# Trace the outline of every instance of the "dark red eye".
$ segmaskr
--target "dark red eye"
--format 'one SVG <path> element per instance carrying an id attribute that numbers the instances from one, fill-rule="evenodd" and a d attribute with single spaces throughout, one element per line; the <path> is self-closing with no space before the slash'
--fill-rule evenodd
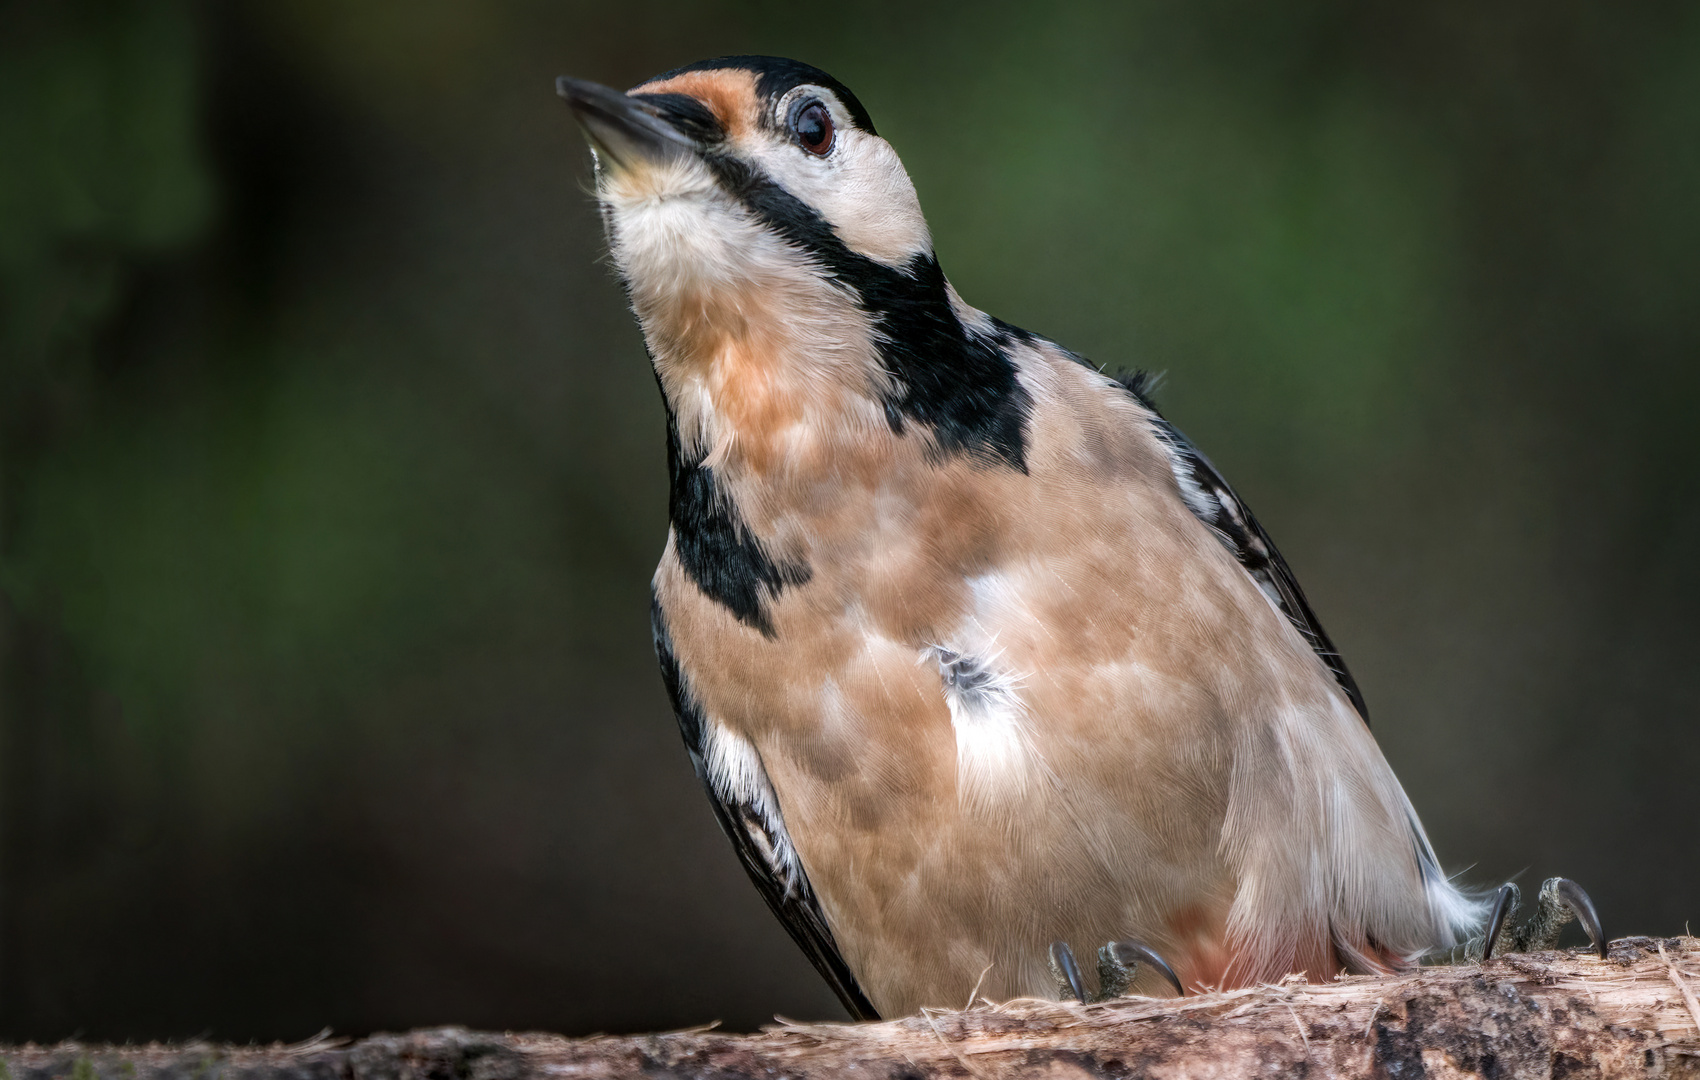
<path id="1" fill-rule="evenodd" d="M 811 100 L 794 112 L 791 125 L 800 145 L 807 151 L 818 156 L 823 156 L 830 151 L 834 136 L 834 130 L 830 113 L 824 104 L 817 100 Z"/>

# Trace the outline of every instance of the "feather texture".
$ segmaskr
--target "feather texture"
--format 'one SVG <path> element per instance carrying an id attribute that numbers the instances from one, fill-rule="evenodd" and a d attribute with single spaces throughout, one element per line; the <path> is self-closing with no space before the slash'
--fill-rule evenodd
<path id="1" fill-rule="evenodd" d="M 598 172 L 614 258 L 625 279 L 669 409 L 673 526 L 655 581 L 657 648 L 689 751 L 739 856 L 772 908 L 856 1016 L 960 1004 L 977 982 L 989 997 L 1051 994 L 1046 947 L 1057 939 L 1089 952 L 1110 938 L 1136 937 L 1159 949 L 1188 985 L 1239 985 L 1304 970 L 1314 977 L 1392 966 L 1451 941 L 1481 911 L 1443 877 L 1412 807 L 1369 733 L 1362 695 L 1268 534 L 1208 460 L 1156 411 L 1138 382 L 1116 382 L 1051 342 L 993 319 L 965 304 L 944 279 L 903 167 L 840 84 L 795 63 L 736 58 L 693 67 L 635 91 L 633 101 L 692 134 L 696 156 Z M 839 129 L 830 153 L 806 154 L 783 126 L 799 100 L 824 102 Z"/>

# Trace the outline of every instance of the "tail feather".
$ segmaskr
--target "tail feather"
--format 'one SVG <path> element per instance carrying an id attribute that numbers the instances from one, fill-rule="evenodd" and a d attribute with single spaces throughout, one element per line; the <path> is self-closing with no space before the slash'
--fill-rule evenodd
<path id="1" fill-rule="evenodd" d="M 1406 794 L 1362 724 L 1337 695 L 1330 709 L 1273 711 L 1264 725 L 1251 725 L 1239 757 L 1224 838 L 1224 852 L 1237 871 L 1238 885 L 1227 928 L 1232 953 L 1228 983 L 1243 985 L 1302 971 L 1314 978 L 1400 969 L 1435 951 L 1446 950 L 1480 927 L 1486 913 L 1486 900 L 1463 891 L 1446 878 Z"/>
<path id="2" fill-rule="evenodd" d="M 1450 949 L 1473 934 L 1480 932 L 1486 921 L 1491 904 L 1491 893 L 1467 891 L 1458 887 L 1443 873 L 1422 824 L 1411 809 L 1408 816 L 1418 867 L 1434 926 L 1434 939 L 1430 946 L 1409 956 L 1407 960 L 1416 961 L 1425 955 Z"/>

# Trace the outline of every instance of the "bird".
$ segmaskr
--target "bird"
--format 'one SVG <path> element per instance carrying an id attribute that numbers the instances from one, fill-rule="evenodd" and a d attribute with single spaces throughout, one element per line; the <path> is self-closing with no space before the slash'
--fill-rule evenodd
<path id="1" fill-rule="evenodd" d="M 1514 885 L 1490 901 L 1444 875 L 1418 816 L 1371 734 L 1364 696 L 1269 535 L 1216 468 L 1158 409 L 1144 374 L 1112 375 L 1062 346 L 970 307 L 944 276 L 912 179 L 855 94 L 823 70 L 786 58 L 731 55 L 678 67 L 625 92 L 566 76 L 555 86 L 590 142 L 603 230 L 665 402 L 670 525 L 651 593 L 654 646 L 690 759 L 739 858 L 765 900 L 855 1018 L 1024 997 L 1097 999 L 1401 969 L 1427 956 L 1545 944 L 1574 911 L 1599 943 L 1598 916 L 1574 882 L 1543 890 L 1538 919 L 1513 932 Z M 1076 956 L 1097 953 L 1095 990 Z"/>

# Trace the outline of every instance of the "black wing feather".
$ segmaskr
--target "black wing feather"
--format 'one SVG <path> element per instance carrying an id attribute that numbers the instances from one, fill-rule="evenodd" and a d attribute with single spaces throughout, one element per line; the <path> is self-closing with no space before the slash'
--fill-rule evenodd
<path id="1" fill-rule="evenodd" d="M 652 625 L 655 647 L 662 673 L 693 767 L 709 795 L 717 820 L 732 843 L 742 865 L 771 910 L 840 999 L 847 1011 L 857 1020 L 879 1020 L 879 1016 L 841 954 L 811 886 L 800 868 L 787 868 L 782 852 L 791 842 L 781 833 L 776 833 L 767 816 L 755 805 L 725 798 L 711 782 L 705 758 L 706 722 L 677 663 L 659 603 L 652 601 Z"/>
<path id="2" fill-rule="evenodd" d="M 1143 372 L 1118 377 L 1118 381 L 1154 415 L 1157 435 L 1170 452 L 1189 509 L 1214 532 L 1258 586 L 1281 611 L 1327 667 L 1367 727 L 1370 718 L 1362 692 L 1310 606 L 1298 582 L 1266 531 L 1205 455 L 1163 417 L 1148 396 L 1148 382 Z"/>

